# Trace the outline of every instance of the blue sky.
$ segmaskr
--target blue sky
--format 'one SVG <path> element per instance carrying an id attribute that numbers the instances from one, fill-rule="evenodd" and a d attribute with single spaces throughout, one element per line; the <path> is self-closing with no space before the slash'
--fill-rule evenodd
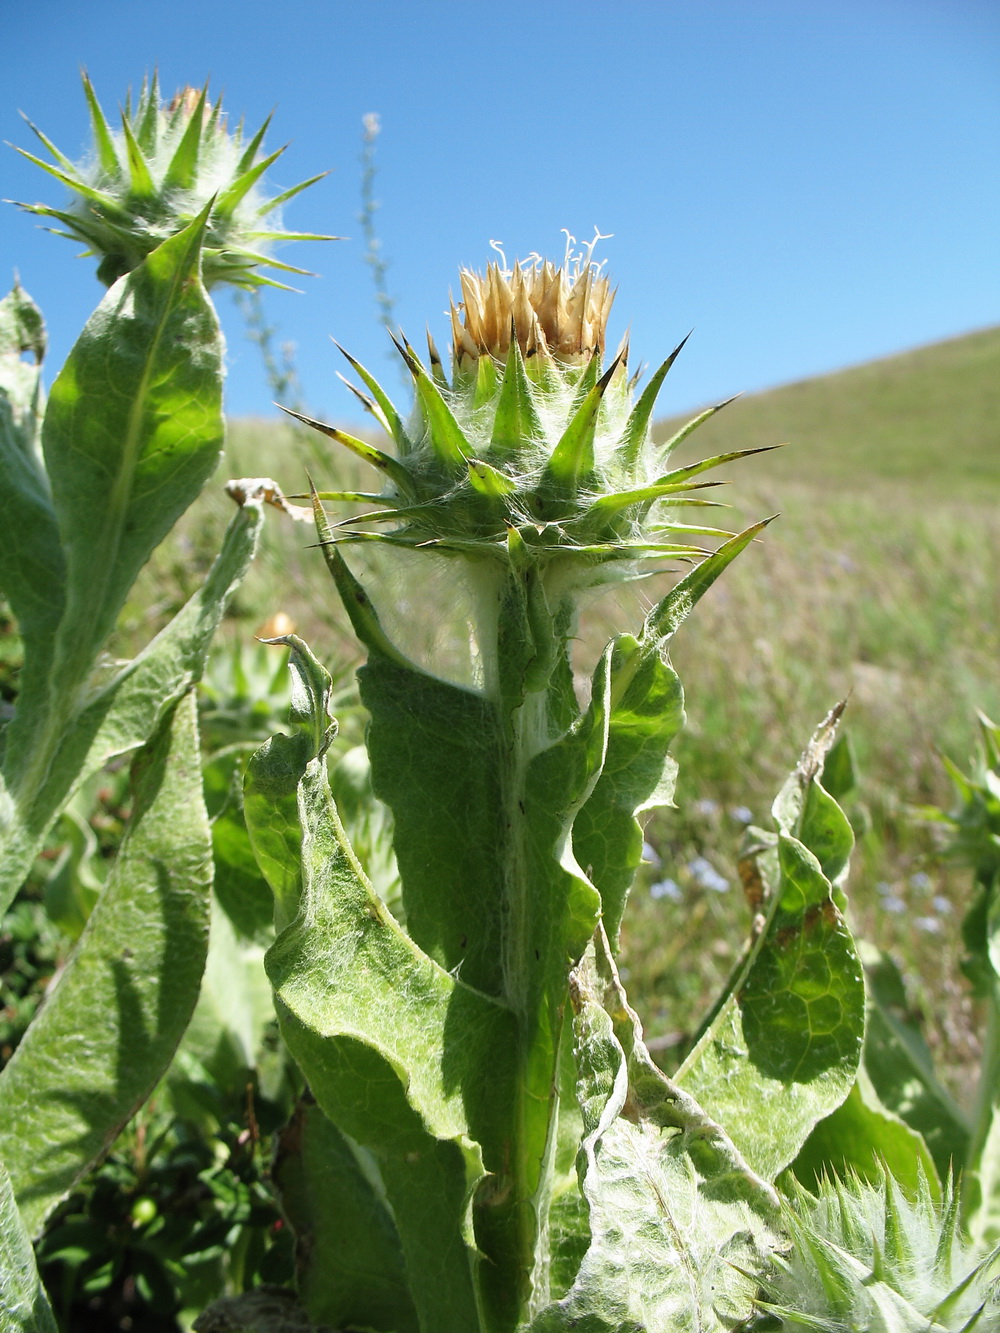
<path id="1" fill-rule="evenodd" d="M 283 256 L 318 272 L 301 295 L 271 294 L 266 306 L 283 339 L 292 340 L 308 404 L 331 419 L 356 420 L 330 334 L 397 385 L 377 318 L 359 225 L 361 122 L 366 112 L 378 112 L 378 222 L 398 324 L 416 341 L 428 322 L 443 343 L 447 301 L 460 264 L 485 264 L 495 237 L 510 256 L 536 251 L 561 256 L 564 226 L 580 237 L 614 232 L 600 250 L 619 289 L 612 333 L 631 327 L 634 357 L 657 362 L 692 327 L 695 332 L 660 401 L 669 412 L 860 362 L 1000 321 L 1000 6 L 993 0 L 541 0 L 493 5 L 412 0 L 285 0 L 281 3 L 105 0 L 99 7 L 62 0 L 6 1 L 0 65 L 0 139 L 33 148 L 20 108 L 72 157 L 86 148 L 86 117 L 78 70 L 86 66 L 105 105 L 112 107 L 156 65 L 166 90 L 210 76 L 231 114 L 258 122 L 277 105 L 269 146 L 292 140 L 273 177 L 280 188 L 329 167 L 332 175 L 287 207 L 286 225 L 352 237 L 337 244 L 290 246 Z M 49 318 L 53 373 L 100 294 L 90 261 L 75 260 L 72 244 L 37 231 L 36 220 L 6 205 L 0 208 L 0 267 L 16 269 Z M 271 411 L 256 352 L 243 340 L 238 312 L 220 302 L 229 344 L 228 408 L 240 413 Z M 61 188 L 5 147 L 0 149 L 0 196 L 60 203 Z"/>

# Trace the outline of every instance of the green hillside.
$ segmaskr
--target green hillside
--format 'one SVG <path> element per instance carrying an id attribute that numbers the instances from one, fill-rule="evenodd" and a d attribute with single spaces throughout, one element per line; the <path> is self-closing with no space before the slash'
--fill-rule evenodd
<path id="1" fill-rule="evenodd" d="M 881 360 L 741 398 L 700 428 L 684 446 L 684 459 L 738 448 L 786 442 L 791 446 L 774 455 L 748 464 L 757 480 L 779 483 L 784 480 L 863 488 L 880 481 L 926 487 L 957 497 L 986 499 L 991 488 L 1000 488 L 1000 327 L 994 327 Z M 674 418 L 658 423 L 657 437 L 666 440 L 684 419 Z"/>

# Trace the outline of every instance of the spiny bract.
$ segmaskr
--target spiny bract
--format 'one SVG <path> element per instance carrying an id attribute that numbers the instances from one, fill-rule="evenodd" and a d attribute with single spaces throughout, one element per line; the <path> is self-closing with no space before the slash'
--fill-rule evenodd
<path id="1" fill-rule="evenodd" d="M 451 308 L 453 342 L 450 379 L 429 334 L 426 366 L 405 339 L 395 343 L 414 382 L 415 410 L 406 421 L 375 378 L 349 354 L 344 353 L 369 392 L 353 391 L 395 444 L 395 456 L 323 422 L 299 418 L 352 450 L 383 475 L 382 492 L 320 492 L 317 501 L 367 502 L 382 507 L 340 522 L 330 536 L 336 542 L 378 541 L 543 569 L 556 565 L 577 584 L 598 583 L 635 569 L 635 561 L 708 555 L 693 539 L 731 536 L 720 529 L 677 521 L 650 523 L 650 510 L 660 501 L 703 507 L 713 502 L 684 494 L 716 483 L 696 480 L 706 469 L 759 450 L 738 451 L 672 470 L 666 465 L 673 448 L 718 407 L 705 410 L 662 447 L 651 444 L 650 421 L 657 394 L 681 347 L 665 360 L 636 399 L 636 379 L 628 377 L 626 345 L 604 366 L 606 324 L 614 295 L 588 247 L 559 267 L 535 257 L 510 267 L 493 262 L 484 274 L 461 271 L 462 300 Z"/>
<path id="2" fill-rule="evenodd" d="M 207 219 L 202 251 L 203 277 L 207 288 L 224 281 L 246 288 L 283 285 L 259 273 L 261 265 L 296 274 L 308 271 L 275 260 L 265 249 L 274 241 L 334 239 L 329 237 L 283 231 L 271 216 L 285 202 L 322 177 L 317 175 L 269 200 L 256 188 L 263 174 L 285 149 L 256 160 L 271 116 L 249 140 L 244 141 L 242 122 L 231 135 L 219 102 L 210 105 L 205 89 L 184 88 L 168 104 L 161 104 L 157 78 L 144 84 L 134 107 L 130 95 L 121 113 L 121 131 L 112 130 L 85 73 L 82 82 L 90 111 L 94 143 L 90 156 L 78 164 L 70 160 L 30 120 L 28 124 L 54 159 L 54 165 L 22 149 L 17 150 L 71 189 L 74 197 L 66 210 L 39 204 L 20 204 L 27 211 L 59 221 L 65 227 L 51 230 L 87 245 L 86 253 L 99 256 L 98 278 L 108 286 L 138 266 L 154 248 L 204 214 Z"/>
<path id="3" fill-rule="evenodd" d="M 995 1333 L 1000 1329 L 1000 1247 L 985 1255 L 968 1243 L 960 1228 L 958 1194 L 949 1184 L 942 1202 L 937 1202 L 923 1178 L 916 1199 L 909 1199 L 894 1178 L 884 1173 L 873 1183 L 851 1175 L 845 1180 L 824 1180 L 816 1197 L 799 1189 L 786 1209 L 785 1224 L 793 1247 L 785 1257 L 774 1260 L 771 1274 L 762 1282 L 767 1298 L 759 1303 L 766 1313 L 750 1323 L 751 1328 L 854 1333 Z"/>

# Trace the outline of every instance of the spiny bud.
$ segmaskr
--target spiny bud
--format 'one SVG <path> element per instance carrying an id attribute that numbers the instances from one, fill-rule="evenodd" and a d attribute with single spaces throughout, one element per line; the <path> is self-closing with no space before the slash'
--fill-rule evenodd
<path id="1" fill-rule="evenodd" d="M 48 162 L 22 149 L 17 151 L 69 187 L 74 197 L 64 210 L 41 204 L 20 204 L 29 212 L 57 220 L 63 227 L 51 229 L 87 246 L 87 253 L 99 256 L 98 276 L 107 286 L 139 265 L 162 242 L 183 229 L 210 206 L 202 253 L 204 282 L 210 287 L 223 281 L 247 288 L 263 285 L 284 286 L 259 272 L 261 266 L 298 274 L 307 272 L 272 258 L 267 248 L 274 241 L 334 239 L 323 236 L 282 231 L 274 216 L 282 204 L 320 178 L 314 177 L 268 200 L 259 189 L 260 178 L 284 149 L 257 160 L 270 117 L 252 138 L 244 139 L 242 123 L 230 134 L 219 102 L 209 103 L 206 89 L 183 88 L 167 103 L 161 103 L 156 75 L 144 85 L 134 107 L 130 94 L 121 113 L 121 130 L 111 129 L 87 76 L 83 74 L 83 85 L 89 108 L 94 141 L 90 156 L 76 164 L 31 123 L 27 122 L 55 161 Z"/>
<path id="2" fill-rule="evenodd" d="M 918 1329 L 941 1333 L 1000 1327 L 1000 1296 L 997 1285 L 1000 1260 L 997 1249 L 987 1253 L 967 1242 L 960 1223 L 958 1195 L 950 1181 L 938 1203 L 925 1176 L 921 1175 L 913 1198 L 881 1168 L 872 1182 L 854 1175 L 820 1181 L 815 1195 L 797 1189 L 785 1210 L 785 1225 L 792 1247 L 784 1257 L 778 1256 L 762 1283 L 766 1295 L 757 1302 L 763 1314 L 743 1327 L 747 1330 L 781 1329 L 792 1330 Z"/>

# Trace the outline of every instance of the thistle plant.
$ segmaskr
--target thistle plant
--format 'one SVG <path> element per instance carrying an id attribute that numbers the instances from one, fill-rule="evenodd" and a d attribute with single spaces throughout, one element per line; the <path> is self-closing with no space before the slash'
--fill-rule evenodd
<path id="1" fill-rule="evenodd" d="M 52 231 L 82 244 L 99 259 L 98 277 L 107 287 L 137 267 L 157 246 L 202 218 L 201 275 L 207 289 L 224 282 L 245 288 L 283 285 L 259 271 L 264 267 L 301 275 L 307 271 L 275 259 L 268 251 L 273 242 L 333 238 L 283 230 L 276 219 L 282 205 L 326 174 L 317 175 L 268 199 L 260 187 L 265 173 L 285 149 L 259 156 L 271 117 L 252 135 L 246 137 L 242 122 L 230 133 L 220 101 L 209 102 L 207 84 L 201 91 L 187 86 L 166 103 L 161 100 L 157 76 L 144 82 L 134 104 L 130 93 L 120 114 L 120 130 L 112 128 L 85 73 L 83 87 L 89 109 L 93 138 L 91 153 L 76 164 L 29 120 L 28 124 L 52 158 L 51 162 L 21 149 L 17 150 L 72 191 L 72 202 L 65 209 L 43 204 L 20 204 L 24 210 L 62 224 Z"/>
<path id="2" fill-rule="evenodd" d="M 345 833 L 325 773 L 330 682 L 303 642 L 292 637 L 294 733 L 271 739 L 249 766 L 244 809 L 259 862 L 275 893 L 278 936 L 266 959 L 286 1042 L 311 1086 L 275 1166 L 286 1212 L 301 1239 L 300 1296 L 316 1323 L 390 1331 L 730 1328 L 752 1309 L 755 1272 L 778 1241 L 778 1197 L 772 1182 L 853 1085 L 863 1029 L 863 988 L 839 890 L 851 845 L 850 827 L 819 781 L 836 720 L 823 726 L 775 806 L 777 833 L 761 833 L 757 932 L 678 1078 L 668 1080 L 651 1061 L 613 963 L 622 912 L 642 854 L 641 813 L 670 802 L 675 772 L 667 750 L 683 719 L 683 698 L 666 646 L 702 594 L 765 525 L 734 534 L 696 521 L 707 504 L 703 473 L 750 450 L 672 468 L 670 452 L 714 407 L 660 448 L 649 437 L 654 401 L 679 348 L 638 392 L 623 349 L 604 355 L 611 288 L 587 250 L 562 268 L 539 261 L 462 274 L 462 302 L 453 306 L 450 374 L 429 339 L 426 364 L 405 339 L 396 344 L 415 389 L 408 419 L 364 366 L 347 356 L 363 386 L 354 391 L 394 443 L 392 454 L 328 424 L 301 418 L 369 463 L 382 482 L 375 490 L 313 492 L 322 552 L 368 660 L 359 673 L 374 793 L 390 808 L 401 889 L 398 913 L 381 901 Z M 472 594 L 472 684 L 452 684 L 436 662 L 419 666 L 387 632 L 377 608 L 384 593 L 352 569 L 351 550 L 367 543 L 441 558 Z M 679 560 L 694 566 L 650 609 L 638 633 L 613 636 L 579 698 L 572 655 L 581 603 L 595 585 L 650 575 Z M 333 522 L 324 507 L 345 502 L 362 511 Z"/>
<path id="3" fill-rule="evenodd" d="M 0 748 L 0 910 L 4 912 L 28 876 L 57 819 L 109 761 L 130 762 L 129 817 L 119 849 L 66 967 L 0 1075 L 0 1324 L 12 1329 L 53 1327 L 26 1241 L 149 1095 L 169 1064 L 195 1008 L 205 967 L 212 900 L 212 842 L 203 796 L 195 692 L 213 634 L 252 558 L 263 516 L 263 491 L 245 487 L 215 563 L 197 592 L 132 661 L 109 661 L 105 648 L 139 571 L 216 470 L 223 443 L 223 339 L 206 283 L 270 281 L 256 271 L 271 260 L 256 245 L 282 233 L 264 231 L 260 221 L 295 190 L 268 202 L 255 191 L 272 156 L 256 162 L 263 129 L 246 142 L 227 133 L 219 108 L 189 91 L 161 107 L 155 80 L 123 114 L 121 133 L 112 133 L 85 78 L 95 140 L 92 158 L 76 167 L 39 132 L 56 165 L 27 155 L 75 192 L 76 202 L 65 209 L 33 204 L 29 210 L 57 220 L 99 258 L 99 275 L 109 287 L 45 398 L 41 379 L 46 343 L 42 314 L 18 283 L 0 305 L 0 587 L 17 625 L 24 655 L 14 715 L 5 721 Z"/>

